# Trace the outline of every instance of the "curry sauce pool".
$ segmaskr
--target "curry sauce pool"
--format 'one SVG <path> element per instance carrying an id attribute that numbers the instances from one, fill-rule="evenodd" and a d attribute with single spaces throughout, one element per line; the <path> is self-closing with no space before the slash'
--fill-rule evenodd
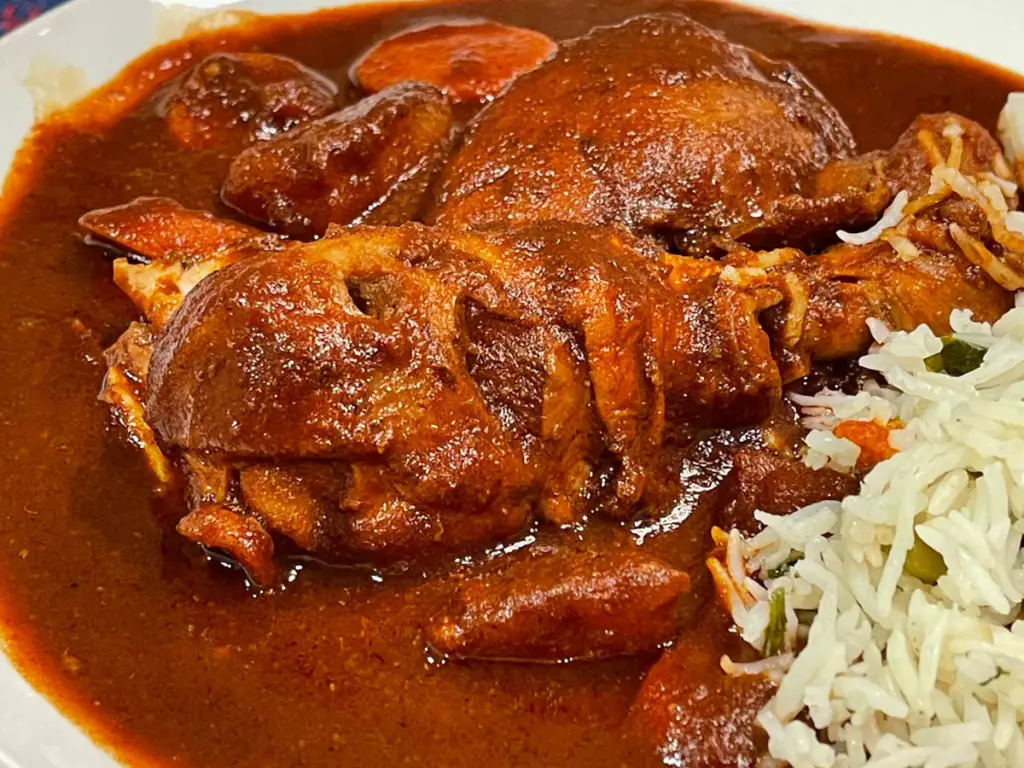
<path id="1" fill-rule="evenodd" d="M 61 125 L 43 126 L 32 142 L 37 160 L 11 183 L 25 194 L 5 222 L 0 251 L 5 270 L 0 307 L 0 358 L 17 376 L 4 378 L 0 432 L 4 469 L 0 496 L 5 634 L 17 662 L 30 679 L 130 763 L 154 762 L 330 765 L 357 759 L 372 765 L 406 758 L 411 764 L 633 765 L 643 757 L 625 738 L 627 713 L 653 660 L 642 658 L 540 668 L 477 663 L 425 666 L 420 625 L 440 610 L 441 598 L 414 572 L 376 584 L 370 575 L 329 570 L 305 564 L 287 591 L 254 599 L 244 591 L 237 572 L 211 570 L 203 554 L 172 531 L 183 511 L 179 500 L 153 498 L 146 469 L 94 398 L 103 369 L 95 360 L 137 314 L 110 282 L 110 262 L 77 242 L 75 221 L 85 212 L 146 195 L 163 195 L 196 209 L 212 208 L 232 157 L 184 151 L 164 134 L 161 121 L 148 102 L 105 131 L 80 131 Z M 769 56 L 792 61 L 831 101 L 851 128 L 861 151 L 890 146 L 919 113 L 953 109 L 991 129 L 1007 92 L 1020 87 L 1016 78 L 944 53 L 864 36 L 840 34 L 709 4 L 686 4 L 684 11 Z M 426 15 L 484 16 L 565 38 L 666 5 L 597 5 L 526 3 L 510 6 L 475 4 L 418 9 L 372 8 L 268 25 L 251 40 L 227 33 L 220 50 L 259 48 L 292 56 L 344 85 L 350 64 L 374 41 Z M 711 500 L 691 513 L 670 547 L 675 566 L 698 573 L 706 543 L 691 531 L 707 527 Z M 614 537 L 609 525 L 588 530 L 587 538 Z M 694 578 L 693 593 L 707 595 L 707 585 Z"/>

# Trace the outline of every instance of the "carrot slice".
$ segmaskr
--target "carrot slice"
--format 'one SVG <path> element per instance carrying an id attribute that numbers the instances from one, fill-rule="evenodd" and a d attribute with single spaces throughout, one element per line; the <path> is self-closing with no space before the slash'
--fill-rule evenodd
<path id="1" fill-rule="evenodd" d="M 876 421 L 847 421 L 839 423 L 833 430 L 834 437 L 850 440 L 861 448 L 861 453 L 857 462 L 857 468 L 862 471 L 868 471 L 877 464 L 895 455 L 897 451 L 888 444 L 890 430 L 902 428 L 902 424 L 894 421 L 884 425 Z"/>
<path id="2" fill-rule="evenodd" d="M 372 48 L 353 66 L 352 79 L 368 92 L 376 92 L 399 82 L 417 80 L 437 86 L 453 101 L 479 101 L 491 99 L 516 77 L 536 67 L 556 49 L 556 44 L 548 37 L 533 30 L 508 26 L 488 21 L 467 23 L 442 23 L 409 30 L 386 39 Z"/>

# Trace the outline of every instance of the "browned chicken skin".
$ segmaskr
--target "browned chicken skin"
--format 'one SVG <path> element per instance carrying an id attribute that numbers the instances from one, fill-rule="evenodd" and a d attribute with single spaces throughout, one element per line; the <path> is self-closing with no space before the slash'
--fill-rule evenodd
<path id="1" fill-rule="evenodd" d="M 424 194 L 446 158 L 452 126 L 452 111 L 445 96 L 433 86 L 409 82 L 392 86 L 337 113 L 243 151 L 233 162 L 221 192 L 224 202 L 250 218 L 289 236 L 307 239 L 324 234 L 329 225 L 357 223 L 401 224 L 417 216 Z"/>
<path id="2" fill-rule="evenodd" d="M 303 123 L 326 115 L 334 110 L 337 87 L 332 81 L 296 61 L 280 55 L 249 52 L 245 53 L 220 53 L 209 56 L 192 69 L 167 97 L 163 107 L 168 130 L 184 146 L 196 149 L 217 145 L 241 147 L 252 141 L 268 139 Z"/>
<path id="3" fill-rule="evenodd" d="M 728 41 L 711 30 L 680 15 L 642 16 L 617 26 L 597 28 L 584 37 L 562 44 L 556 55 L 538 69 L 523 76 L 474 120 L 445 170 L 428 221 L 470 225 L 555 219 L 594 224 L 621 222 L 638 231 L 676 233 L 691 251 L 703 251 L 715 240 L 762 218 L 780 198 L 812 189 L 815 174 L 830 161 L 852 154 L 852 135 L 833 107 L 795 70 Z"/>

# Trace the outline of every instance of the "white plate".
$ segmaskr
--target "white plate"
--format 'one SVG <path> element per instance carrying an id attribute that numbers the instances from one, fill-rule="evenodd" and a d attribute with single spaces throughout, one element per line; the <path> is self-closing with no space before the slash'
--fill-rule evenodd
<path id="1" fill-rule="evenodd" d="M 157 34 L 165 34 L 169 20 L 191 9 L 230 8 L 269 13 L 297 12 L 355 3 L 335 0 L 74 0 L 0 40 L 0 178 L 4 177 L 13 156 L 33 124 L 34 107 L 24 82 L 34 59 L 79 69 L 89 87 L 100 85 L 157 42 Z M 1024 3 L 1020 0 L 973 0 L 969 5 L 955 0 L 761 0 L 745 3 L 824 23 L 900 34 L 955 49 L 1024 74 L 1024 47 L 1020 43 L 1020 30 L 1024 30 Z M 0 653 L 0 765 L 4 768 L 114 768 L 115 763 L 26 683 Z"/>

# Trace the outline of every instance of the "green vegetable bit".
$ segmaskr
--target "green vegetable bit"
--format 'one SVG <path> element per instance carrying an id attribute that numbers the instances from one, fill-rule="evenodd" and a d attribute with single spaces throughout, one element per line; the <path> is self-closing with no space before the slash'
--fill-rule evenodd
<path id="1" fill-rule="evenodd" d="M 935 584 L 940 576 L 944 575 L 947 571 L 947 567 L 942 556 L 922 540 L 915 533 L 915 541 L 913 547 L 908 551 L 904 569 L 906 573 L 927 584 Z"/>
<path id="2" fill-rule="evenodd" d="M 785 594 L 784 590 L 780 588 L 773 591 L 769 597 L 769 619 L 765 634 L 765 639 L 762 651 L 765 657 L 773 656 L 779 653 L 784 645 L 787 624 Z"/>
<path id="3" fill-rule="evenodd" d="M 958 377 L 977 369 L 982 363 L 986 352 L 985 348 L 957 339 L 951 335 L 941 337 L 943 345 L 942 351 L 925 359 L 924 362 L 928 370 L 934 372 L 944 372 L 951 376 Z"/>
<path id="4" fill-rule="evenodd" d="M 794 553 L 781 563 L 773 568 L 767 571 L 765 575 L 768 580 L 773 580 L 781 577 L 787 573 L 792 567 L 796 563 L 804 556 L 800 553 Z"/>

